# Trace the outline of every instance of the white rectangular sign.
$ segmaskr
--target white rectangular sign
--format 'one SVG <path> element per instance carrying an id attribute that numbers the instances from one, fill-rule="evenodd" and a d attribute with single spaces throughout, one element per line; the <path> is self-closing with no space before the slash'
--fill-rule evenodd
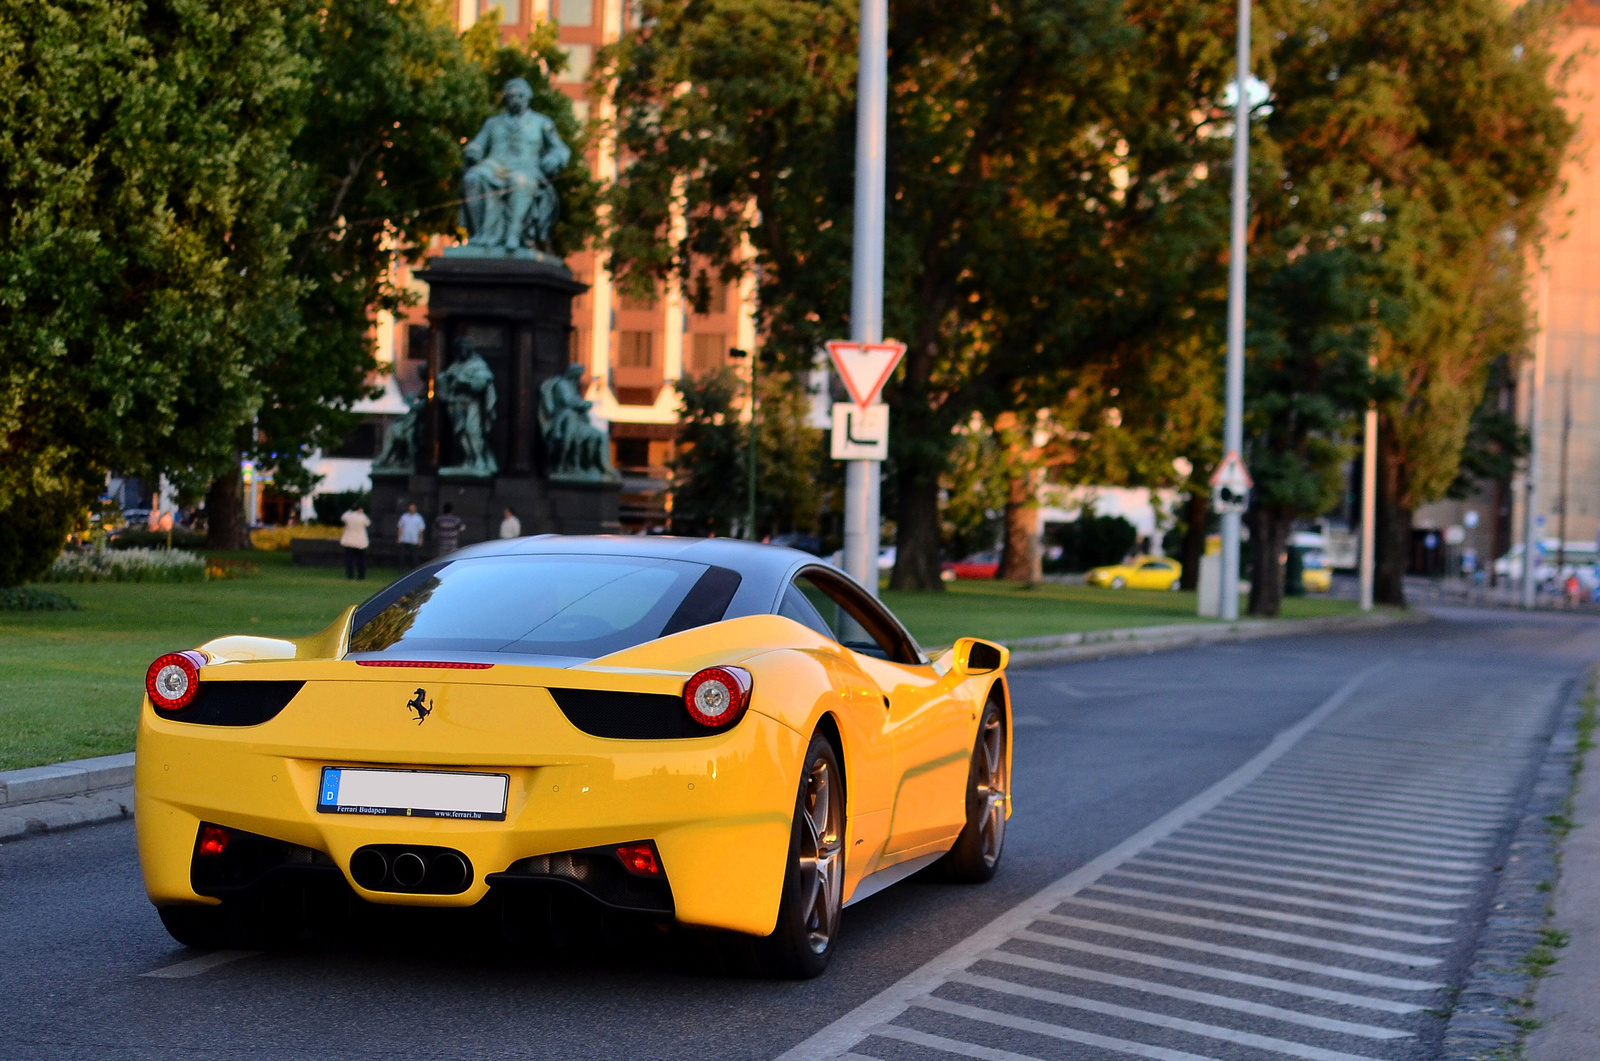
<path id="1" fill-rule="evenodd" d="M 509 775 L 377 769 L 324 768 L 317 810 L 328 813 L 505 820 Z"/>
<path id="2" fill-rule="evenodd" d="M 832 410 L 831 457 L 835 460 L 861 460 L 884 461 L 888 455 L 889 413 L 887 404 L 875 404 L 864 407 L 851 403 L 835 403 Z"/>

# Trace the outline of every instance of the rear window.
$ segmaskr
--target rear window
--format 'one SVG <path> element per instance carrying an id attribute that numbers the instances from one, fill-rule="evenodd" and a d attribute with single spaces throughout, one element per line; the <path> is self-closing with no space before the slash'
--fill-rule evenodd
<path id="1" fill-rule="evenodd" d="M 414 572 L 361 605 L 354 617 L 349 652 L 382 657 L 448 652 L 537 654 L 591 659 L 617 652 L 669 634 L 720 620 L 740 580 L 737 572 L 673 559 L 571 555 L 481 557 L 448 562 Z"/>

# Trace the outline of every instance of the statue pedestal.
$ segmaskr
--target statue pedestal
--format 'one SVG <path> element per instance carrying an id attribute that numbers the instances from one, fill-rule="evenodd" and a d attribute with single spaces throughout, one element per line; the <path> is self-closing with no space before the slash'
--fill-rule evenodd
<path id="1" fill-rule="evenodd" d="M 497 404 L 486 442 L 500 469 L 492 478 L 453 476 L 447 470 L 463 462 L 447 412 L 437 400 L 429 402 L 419 424 L 416 467 L 413 472 L 373 472 L 374 539 L 392 539 L 396 520 L 409 504 L 416 504 L 430 526 L 425 553 L 431 552 L 433 523 L 447 502 L 466 523 L 460 538 L 462 545 L 497 537 L 504 507 L 513 508 L 525 533 L 593 534 L 617 532 L 620 482 L 550 482 L 538 418 L 539 385 L 565 371 L 569 363 L 572 299 L 587 289 L 564 266 L 526 257 L 479 257 L 458 255 L 433 259 L 417 276 L 428 283 L 432 343 L 428 355 L 429 392 L 453 358 L 459 341 L 467 338 L 493 371 Z"/>

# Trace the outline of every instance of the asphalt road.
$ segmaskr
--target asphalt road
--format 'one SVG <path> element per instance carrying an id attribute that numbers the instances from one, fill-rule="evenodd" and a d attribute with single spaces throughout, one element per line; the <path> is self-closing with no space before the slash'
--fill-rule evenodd
<path id="1" fill-rule="evenodd" d="M 1270 640 L 1016 672 L 1014 810 L 1000 875 L 979 888 L 909 881 L 849 909 L 830 972 L 814 982 L 772 983 L 726 975 L 696 949 L 628 940 L 548 953 L 482 955 L 448 936 L 417 944 L 395 935 L 351 948 L 206 957 L 173 944 L 142 895 L 130 824 L 106 826 L 0 846 L 0 1058 L 774 1058 L 829 1028 L 860 1057 L 1227 1058 L 1431 1058 L 1437 1048 L 1448 985 L 1461 981 L 1493 879 L 1493 867 L 1561 698 L 1600 651 L 1600 621 L 1574 616 L 1463 611 L 1370 634 Z M 1022 932 L 935 983 L 909 1011 L 875 1026 L 852 1012 L 1003 915 L 1277 748 L 1273 738 L 1316 713 L 1302 739 L 1249 784 L 1064 902 L 1037 906 L 1036 942 Z"/>

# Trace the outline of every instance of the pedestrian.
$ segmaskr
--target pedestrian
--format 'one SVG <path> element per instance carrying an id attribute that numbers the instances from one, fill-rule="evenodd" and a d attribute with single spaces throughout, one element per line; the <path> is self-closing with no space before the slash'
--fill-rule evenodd
<path id="1" fill-rule="evenodd" d="M 347 579 L 353 580 L 366 578 L 366 551 L 369 546 L 368 528 L 372 524 L 360 505 L 356 504 L 342 515 L 341 520 L 344 528 L 339 541 L 344 548 Z"/>
<path id="2" fill-rule="evenodd" d="M 506 539 L 520 537 L 522 533 L 521 523 L 510 506 L 505 506 L 504 511 L 504 517 L 500 526 L 500 539 Z"/>
<path id="3" fill-rule="evenodd" d="M 408 569 L 415 567 L 418 562 L 418 552 L 426 526 L 426 520 L 419 514 L 416 504 L 409 504 L 406 512 L 399 517 L 397 539 L 402 551 L 403 566 Z"/>
<path id="4" fill-rule="evenodd" d="M 464 520 L 453 513 L 453 504 L 445 503 L 442 507 L 442 513 L 435 521 L 436 556 L 442 556 L 454 551 L 459 547 L 459 537 L 464 525 Z"/>

